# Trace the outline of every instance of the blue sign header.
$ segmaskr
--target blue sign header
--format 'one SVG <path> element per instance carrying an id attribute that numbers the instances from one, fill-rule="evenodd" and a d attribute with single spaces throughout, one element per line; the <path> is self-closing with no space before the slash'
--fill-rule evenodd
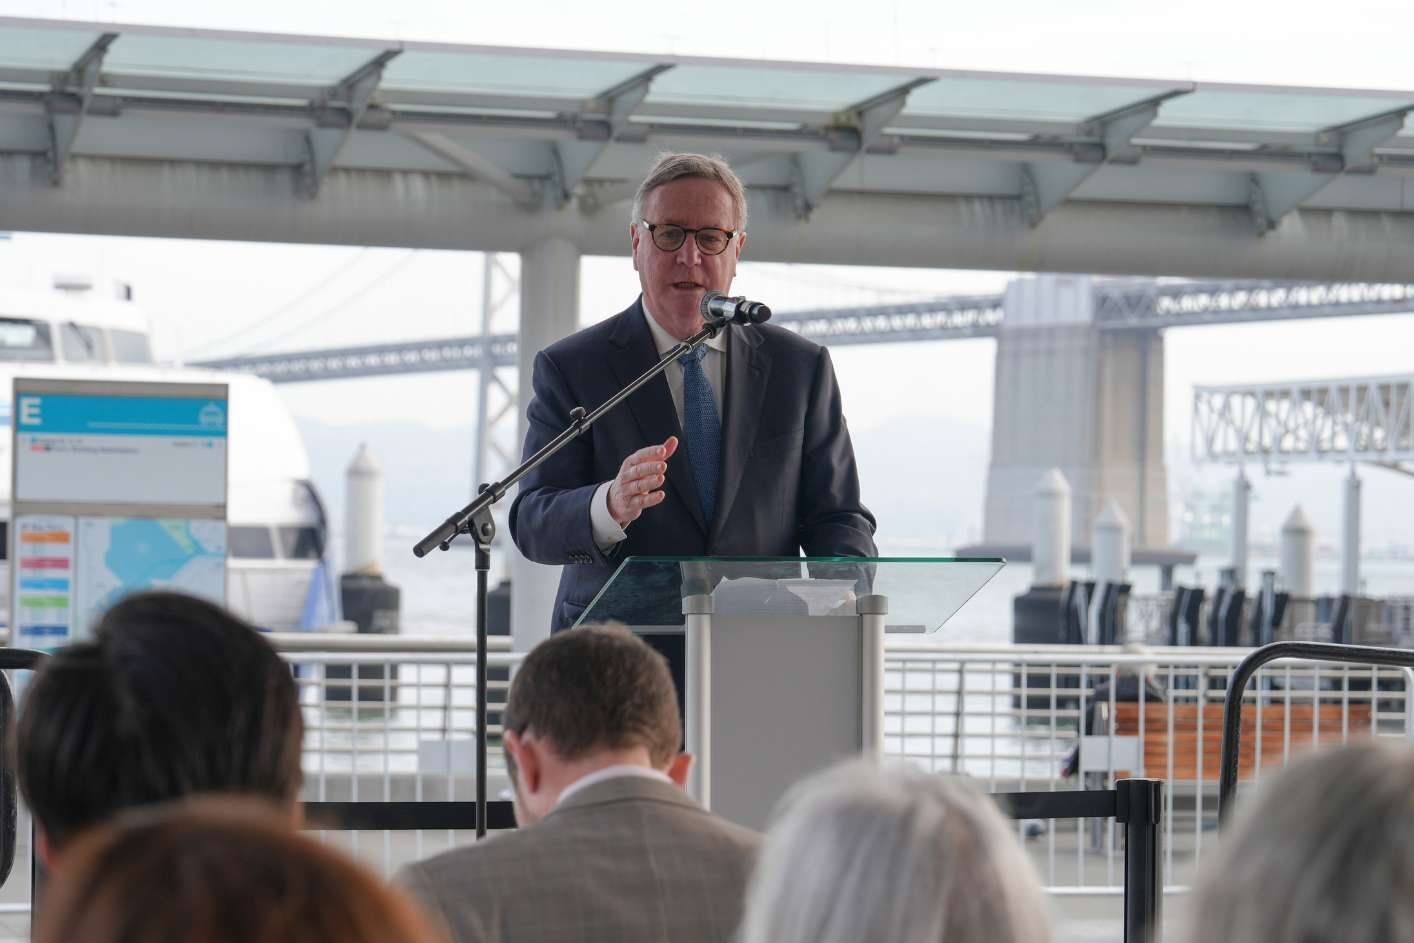
<path id="1" fill-rule="evenodd" d="M 218 399 L 201 398 L 139 397 L 25 393 L 19 396 L 13 410 L 13 420 L 17 434 L 96 435 L 223 438 L 227 436 L 227 401 Z"/>

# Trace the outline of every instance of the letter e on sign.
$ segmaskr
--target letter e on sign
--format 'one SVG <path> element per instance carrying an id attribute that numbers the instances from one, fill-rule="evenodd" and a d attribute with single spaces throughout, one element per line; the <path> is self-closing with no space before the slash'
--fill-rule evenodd
<path id="1" fill-rule="evenodd" d="M 32 396 L 20 398 L 19 424 L 23 426 L 33 426 L 42 424 L 41 409 L 41 398 Z"/>

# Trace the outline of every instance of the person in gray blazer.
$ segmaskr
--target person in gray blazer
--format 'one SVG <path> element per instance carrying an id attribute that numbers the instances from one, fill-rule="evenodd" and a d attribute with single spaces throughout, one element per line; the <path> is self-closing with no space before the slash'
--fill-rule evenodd
<path id="1" fill-rule="evenodd" d="M 504 714 L 503 739 L 519 828 L 408 866 L 397 879 L 443 922 L 454 943 L 593 941 L 676 943 L 728 943 L 735 935 L 760 836 L 711 814 L 683 792 L 691 757 L 680 753 L 681 728 L 673 683 L 663 658 L 623 628 L 593 627 L 554 635 L 530 652 L 513 680 Z"/>

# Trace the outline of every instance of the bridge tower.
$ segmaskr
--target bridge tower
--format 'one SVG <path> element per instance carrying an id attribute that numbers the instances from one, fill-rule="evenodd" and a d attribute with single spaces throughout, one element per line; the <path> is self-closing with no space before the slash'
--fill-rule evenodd
<path id="1" fill-rule="evenodd" d="M 991 459 L 987 481 L 983 543 L 987 549 L 1020 559 L 1027 558 L 1033 537 L 1033 496 L 1039 480 L 1052 468 L 1060 469 L 1073 490 L 1071 533 L 1084 539 L 1108 498 L 1113 498 L 1131 522 L 1136 563 L 1168 547 L 1167 477 L 1163 454 L 1164 349 L 1162 335 L 1156 327 L 1104 327 L 1096 320 L 1096 285 L 1088 276 L 1043 275 L 1011 282 L 1005 294 L 1005 314 L 997 341 Z M 1089 547 L 1076 547 L 1083 558 Z"/>

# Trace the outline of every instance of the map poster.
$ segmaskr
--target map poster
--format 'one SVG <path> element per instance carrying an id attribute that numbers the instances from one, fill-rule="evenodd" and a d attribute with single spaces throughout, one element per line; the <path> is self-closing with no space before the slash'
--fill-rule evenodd
<path id="1" fill-rule="evenodd" d="M 226 594 L 229 391 L 227 384 L 63 379 L 19 376 L 13 379 L 11 439 L 12 499 L 10 610 L 15 642 L 48 649 L 89 638 L 97 619 L 117 601 L 139 590 L 172 590 L 224 603 Z"/>
<path id="2" fill-rule="evenodd" d="M 77 638 L 86 638 L 104 611 L 123 597 L 139 590 L 164 589 L 178 591 L 224 604 L 226 586 L 226 523 L 222 520 L 94 517 L 86 516 L 78 520 L 76 592 Z"/>
<path id="3" fill-rule="evenodd" d="M 67 644 L 72 638 L 75 558 L 75 517 L 59 515 L 21 515 L 14 521 L 14 553 L 11 570 L 11 591 L 14 602 L 14 646 L 49 651 Z"/>

